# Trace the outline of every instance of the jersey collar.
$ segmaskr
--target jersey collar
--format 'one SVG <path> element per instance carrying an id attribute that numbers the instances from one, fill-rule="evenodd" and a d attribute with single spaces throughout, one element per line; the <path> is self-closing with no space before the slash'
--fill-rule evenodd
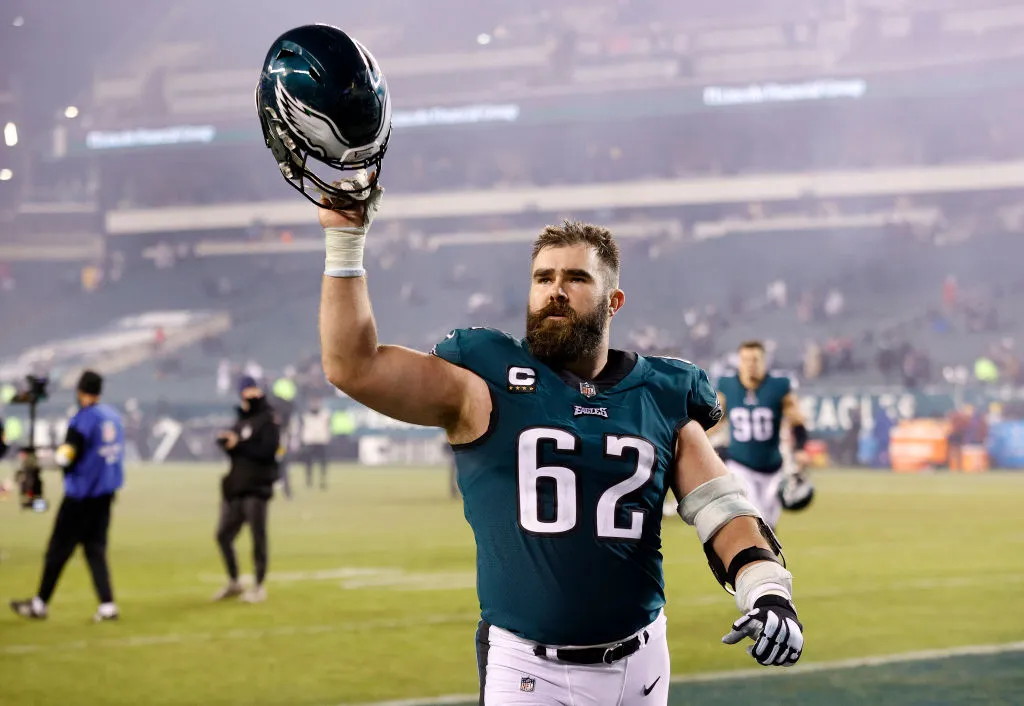
<path id="1" fill-rule="evenodd" d="M 587 391 L 588 385 L 592 387 L 594 394 L 602 394 L 619 384 L 633 371 L 639 359 L 636 353 L 612 349 L 608 350 L 608 359 L 604 367 L 594 379 L 587 380 L 566 369 L 558 368 L 552 368 L 558 377 L 569 386 L 586 396 L 590 396 Z"/>

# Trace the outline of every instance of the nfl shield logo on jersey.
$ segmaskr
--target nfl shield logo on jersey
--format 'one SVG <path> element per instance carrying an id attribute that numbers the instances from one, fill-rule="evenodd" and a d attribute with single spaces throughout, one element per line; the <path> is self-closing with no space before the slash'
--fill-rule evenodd
<path id="1" fill-rule="evenodd" d="M 580 393 L 589 398 L 596 396 L 597 392 L 596 386 L 589 382 L 584 381 L 579 383 Z"/>
<path id="2" fill-rule="evenodd" d="M 531 677 L 522 677 L 520 687 L 521 691 L 526 692 L 533 692 L 535 689 L 535 679 Z"/>

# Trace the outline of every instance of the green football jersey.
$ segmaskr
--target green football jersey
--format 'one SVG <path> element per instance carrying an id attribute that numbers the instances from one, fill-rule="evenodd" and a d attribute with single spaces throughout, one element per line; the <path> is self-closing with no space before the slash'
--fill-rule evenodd
<path id="1" fill-rule="evenodd" d="M 780 433 L 783 416 L 783 400 L 793 387 L 790 378 L 767 374 L 756 390 L 749 390 L 743 386 L 737 375 L 721 378 L 718 383 L 718 388 L 725 398 L 725 405 L 730 427 L 729 458 L 755 471 L 772 473 L 782 468 L 783 460 L 780 449 Z"/>
<path id="2" fill-rule="evenodd" d="M 453 447 L 466 518 L 474 532 L 477 549 L 477 585 L 483 620 L 526 638 L 550 645 L 592 645 L 615 641 L 635 632 L 655 619 L 665 602 L 660 535 L 663 502 L 671 483 L 678 429 L 692 419 L 709 429 L 721 414 L 716 394 L 705 373 L 690 363 L 675 359 L 638 356 L 612 351 L 623 364 L 620 379 L 570 382 L 530 354 L 521 340 L 491 328 L 453 330 L 431 353 L 477 374 L 490 388 L 493 409 L 488 430 L 479 440 Z"/>

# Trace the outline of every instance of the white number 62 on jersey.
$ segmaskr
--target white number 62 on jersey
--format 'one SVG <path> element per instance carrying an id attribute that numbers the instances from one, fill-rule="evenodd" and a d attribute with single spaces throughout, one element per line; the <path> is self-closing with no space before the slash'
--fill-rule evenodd
<path id="1" fill-rule="evenodd" d="M 578 525 L 578 509 L 576 471 L 564 466 L 539 466 L 538 444 L 545 441 L 554 443 L 556 451 L 571 455 L 580 455 L 581 440 L 574 434 L 563 429 L 536 427 L 521 431 L 517 444 L 519 523 L 523 530 L 537 535 L 555 535 L 568 532 Z M 634 473 L 627 479 L 609 488 L 601 496 L 596 507 L 596 535 L 601 538 L 621 540 L 639 540 L 643 532 L 644 511 L 634 511 L 630 514 L 629 525 L 624 527 L 615 525 L 616 509 L 621 499 L 645 485 L 652 477 L 656 454 L 653 443 L 639 437 L 604 435 L 604 455 L 620 459 L 628 448 L 637 451 L 637 464 Z M 538 498 L 538 482 L 543 479 L 553 480 L 555 488 L 554 518 L 542 520 L 539 515 Z"/>

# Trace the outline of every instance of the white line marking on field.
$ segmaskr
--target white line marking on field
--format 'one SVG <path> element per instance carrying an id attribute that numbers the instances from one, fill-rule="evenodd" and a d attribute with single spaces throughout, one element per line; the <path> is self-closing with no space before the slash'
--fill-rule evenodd
<path id="1" fill-rule="evenodd" d="M 739 680 L 764 677 L 781 677 L 830 671 L 837 671 L 894 664 L 943 659 L 966 656 L 990 655 L 1024 651 L 1024 642 L 969 646 L 902 653 L 796 665 L 785 669 L 775 669 L 757 668 L 673 676 L 671 683 L 676 684 Z M 435 697 L 366 703 L 354 706 L 435 706 L 448 705 L 469 706 L 477 702 L 478 694 L 453 694 Z"/>
<path id="2" fill-rule="evenodd" d="M 339 587 L 345 590 L 376 589 L 406 590 L 411 591 L 472 589 L 476 588 L 476 574 L 474 570 L 446 572 L 409 572 L 403 569 L 394 567 L 379 567 L 353 568 L 344 567 L 336 569 L 309 571 L 299 571 L 273 574 L 270 581 L 274 584 L 340 580 Z M 222 583 L 225 579 L 222 574 L 200 574 L 200 580 L 206 583 Z M 253 583 L 253 575 L 246 574 L 239 577 L 245 583 Z"/>
<path id="3" fill-rule="evenodd" d="M 269 586 L 310 581 L 328 580 L 349 576 L 338 584 L 340 589 L 351 590 L 365 589 L 414 590 L 471 589 L 475 587 L 475 572 L 432 573 L 404 573 L 400 570 L 388 569 L 339 569 L 270 575 L 268 580 Z M 921 591 L 963 589 L 996 584 L 1015 585 L 1024 583 L 1024 573 L 976 574 L 929 577 L 893 582 L 862 585 L 848 585 L 799 591 L 797 600 L 855 596 L 897 591 Z M 195 596 L 198 602 L 206 603 L 208 598 L 202 586 L 184 586 L 177 589 L 150 591 L 119 591 L 117 599 L 123 606 L 134 601 L 149 603 L 186 596 Z M 713 605 L 730 600 L 723 591 L 685 597 L 686 603 L 692 605 Z M 86 590 L 60 594 L 61 606 L 95 602 L 95 595 Z M 213 574 L 202 574 L 199 580 L 212 582 Z M 219 577 L 217 583 L 223 582 L 225 577 Z M 252 579 L 242 576 L 243 581 Z"/>
<path id="4" fill-rule="evenodd" d="M 475 625 L 479 618 L 478 614 L 459 613 L 455 614 L 440 614 L 414 620 L 384 619 L 316 625 L 289 625 L 256 629 L 230 629 L 222 632 L 178 633 L 132 636 L 121 638 L 86 640 L 61 643 L 40 643 L 0 646 L 0 655 L 18 655 L 43 652 L 107 648 L 121 648 L 231 640 L 251 641 L 269 637 L 316 634 L 328 632 L 350 632 L 377 631 L 391 629 L 406 629 L 412 625 L 436 625 L 462 623 Z"/>
<path id="5" fill-rule="evenodd" d="M 341 567 L 333 569 L 282 572 L 275 572 L 270 577 L 274 583 L 287 583 L 341 580 L 371 576 L 390 575 L 403 573 L 403 569 L 387 567 Z M 222 584 L 225 580 L 225 575 L 221 573 L 203 573 L 199 575 L 199 580 L 211 584 Z M 239 579 L 243 581 L 251 581 L 254 577 L 250 574 L 242 574 Z"/>

